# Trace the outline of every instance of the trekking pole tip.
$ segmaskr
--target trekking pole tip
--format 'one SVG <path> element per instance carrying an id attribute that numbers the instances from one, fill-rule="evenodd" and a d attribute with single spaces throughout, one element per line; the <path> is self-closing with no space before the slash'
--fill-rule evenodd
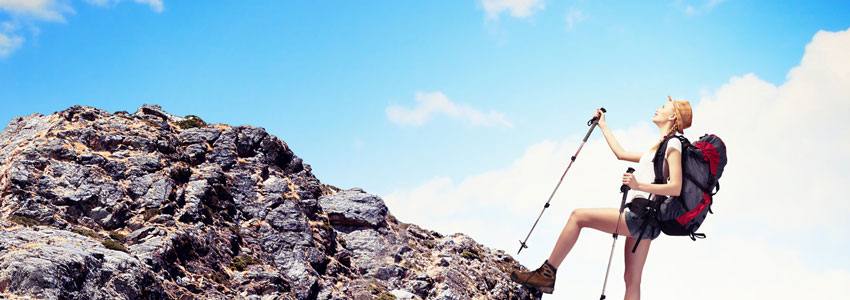
<path id="1" fill-rule="evenodd" d="M 519 241 L 521 245 L 519 251 L 518 249 L 517 255 L 521 253 L 520 252 L 525 248 L 528 248 L 525 242 L 521 241 Z"/>

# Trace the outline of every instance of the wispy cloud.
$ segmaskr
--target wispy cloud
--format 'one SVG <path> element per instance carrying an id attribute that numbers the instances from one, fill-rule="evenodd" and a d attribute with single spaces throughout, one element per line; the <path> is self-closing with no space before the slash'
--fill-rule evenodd
<path id="1" fill-rule="evenodd" d="M 164 10 L 163 0 L 132 0 L 133 2 L 149 6 L 152 10 L 159 13 Z M 115 5 L 126 0 L 84 0 L 89 3 L 97 6 L 101 6 L 105 7 Z"/>
<path id="2" fill-rule="evenodd" d="M 76 14 L 69 1 L 63 0 L 0 0 L 0 17 L 6 17 L 0 24 L 0 58 L 6 58 L 21 47 L 26 39 L 20 30 L 23 24 L 30 28 L 34 36 L 40 31 L 37 24 L 43 22 L 58 22 L 62 23 L 66 22 L 66 16 Z M 149 6 L 154 11 L 158 13 L 163 11 L 164 8 L 162 0 L 133 0 L 133 2 Z M 121 0 L 84 0 L 89 4 L 106 7 L 118 4 Z"/>
<path id="3" fill-rule="evenodd" d="M 719 135 L 727 145 L 729 160 L 722 179 L 722 188 L 715 198 L 714 211 L 700 229 L 708 234 L 708 239 L 693 243 L 688 240 L 663 236 L 652 242 L 651 259 L 643 278 L 648 282 L 668 282 L 664 285 L 646 285 L 641 292 L 647 298 L 666 298 L 686 294 L 693 300 L 768 298 L 772 299 L 839 298 L 850 293 L 850 264 L 833 249 L 805 244 L 820 238 L 841 249 L 846 248 L 847 242 L 832 242 L 834 237 L 850 235 L 850 223 L 845 215 L 850 209 L 850 203 L 839 196 L 850 179 L 846 171 L 850 164 L 850 123 L 845 121 L 850 109 L 850 35 L 849 29 L 841 32 L 818 32 L 807 46 L 800 64 L 789 71 L 784 83 L 775 85 L 750 74 L 733 77 L 694 104 L 694 125 L 685 132 L 692 141 L 707 132 Z M 392 213 L 402 220 L 447 233 L 464 232 L 486 245 L 514 253 L 540 210 L 583 135 L 578 134 L 559 141 L 544 141 L 531 145 L 512 163 L 456 180 L 440 176 L 412 188 L 398 190 L 385 197 Z M 518 259 L 531 268 L 538 265 L 547 257 L 570 211 L 578 207 L 616 207 L 621 201 L 617 190 L 623 170 L 632 164 L 615 160 L 606 142 L 597 132 L 586 144 L 530 240 L 532 246 Z M 611 236 L 586 229 L 565 262 L 568 266 L 556 289 L 574 297 L 598 296 L 599 273 L 604 264 L 601 254 L 610 247 Z M 658 136 L 657 128 L 647 121 L 613 133 L 626 149 L 645 151 Z M 710 282 L 717 288 L 694 294 L 689 291 L 690 282 Z M 668 276 L 684 272 L 687 268 L 701 270 L 686 276 Z M 611 294 L 622 294 L 622 284 L 612 286 Z M 618 278 L 622 268 L 614 268 L 612 278 Z M 683 269 L 681 261 L 688 261 L 690 265 Z M 814 260 L 828 261 L 816 266 Z"/>
<path id="4" fill-rule="evenodd" d="M 19 48 L 23 42 L 23 38 L 19 36 L 15 35 L 8 35 L 4 33 L 0 33 L 0 58 L 4 58 L 9 56 L 13 52 Z"/>
<path id="5" fill-rule="evenodd" d="M 164 10 L 164 6 L 162 0 L 134 0 L 134 2 L 148 5 L 150 8 L 156 12 L 161 12 Z"/>
<path id="6" fill-rule="evenodd" d="M 582 10 L 574 8 L 570 8 L 566 13 L 565 22 L 567 31 L 572 31 L 576 25 L 586 20 L 587 16 Z"/>
<path id="7" fill-rule="evenodd" d="M 441 92 L 437 91 L 433 92 L 417 92 L 415 96 L 416 106 L 412 108 L 408 108 L 397 105 L 391 105 L 386 108 L 386 115 L 391 122 L 402 125 L 422 126 L 431 120 L 434 116 L 441 115 L 445 115 L 455 119 L 463 120 L 475 126 L 496 126 L 513 127 L 512 123 L 501 113 L 492 110 L 485 113 L 468 105 L 456 103 L 451 100 Z"/>
<path id="8" fill-rule="evenodd" d="M 21 36 L 15 34 L 16 27 L 13 23 L 9 22 L 0 23 L 0 58 L 5 58 L 20 47 L 24 40 Z"/>
<path id="9" fill-rule="evenodd" d="M 680 0 L 676 0 L 675 4 L 680 7 L 686 15 L 691 16 L 703 14 L 707 13 L 711 11 L 726 0 L 702 0 L 694 1 Z"/>
<path id="10" fill-rule="evenodd" d="M 65 1 L 47 0 L 0 0 L 0 9 L 15 18 L 29 18 L 42 21 L 60 22 L 64 22 L 66 14 L 73 14 L 74 10 Z"/>
<path id="11" fill-rule="evenodd" d="M 543 0 L 479 0 L 486 13 L 488 19 L 497 19 L 504 12 L 509 13 L 512 17 L 521 18 L 525 18 L 544 8 Z"/>

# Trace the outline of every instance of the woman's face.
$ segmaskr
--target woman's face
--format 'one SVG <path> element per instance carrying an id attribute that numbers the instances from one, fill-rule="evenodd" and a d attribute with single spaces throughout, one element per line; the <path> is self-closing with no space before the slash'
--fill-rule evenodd
<path id="1" fill-rule="evenodd" d="M 652 119 L 653 122 L 658 123 L 662 123 L 668 120 L 673 120 L 675 117 L 674 110 L 674 106 L 672 100 L 668 98 L 668 100 L 660 107 L 656 111 Z"/>

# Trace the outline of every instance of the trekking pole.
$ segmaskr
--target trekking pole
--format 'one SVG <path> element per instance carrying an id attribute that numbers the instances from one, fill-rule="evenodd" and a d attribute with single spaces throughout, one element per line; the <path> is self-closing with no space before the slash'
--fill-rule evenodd
<path id="1" fill-rule="evenodd" d="M 522 248 L 528 248 L 526 243 L 532 232 L 535 228 L 538 222 L 546 208 L 548 208 L 553 197 L 558 188 L 561 184 L 567 172 L 575 160 L 577 156 L 588 139 L 592 132 L 598 124 L 598 117 L 595 116 L 586 123 L 590 127 L 587 133 L 579 147 L 576 152 L 571 158 L 571 160 L 554 189 L 550 195 L 548 199 L 533 225 L 531 229 L 523 241 L 520 241 L 521 245 L 517 255 L 524 249 Z M 604 108 L 600 107 L 600 109 L 603 113 L 607 112 Z"/>
<path id="2" fill-rule="evenodd" d="M 619 220 L 622 216 L 625 206 L 626 199 L 627 193 L 630 189 L 627 185 L 623 184 L 620 189 L 623 194 L 621 204 L 619 209 L 619 213 L 615 228 L 615 232 L 613 234 L 613 240 L 610 254 L 609 256 L 608 265 L 606 269 L 605 279 L 603 285 L 602 292 L 600 300 L 606 299 L 605 292 L 607 285 L 607 279 L 609 274 L 610 268 L 615 246 L 618 236 Z M 631 167 L 627 168 L 627 173 L 632 173 L 636 170 Z"/>

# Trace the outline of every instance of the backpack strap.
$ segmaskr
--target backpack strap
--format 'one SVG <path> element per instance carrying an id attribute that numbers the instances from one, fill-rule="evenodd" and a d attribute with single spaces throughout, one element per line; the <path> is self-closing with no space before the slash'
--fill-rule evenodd
<path id="1" fill-rule="evenodd" d="M 688 140 L 683 136 L 674 134 L 666 137 L 659 146 L 653 159 L 653 165 L 655 173 L 655 179 L 654 184 L 665 184 L 666 180 L 663 176 L 663 163 L 664 161 L 668 143 L 671 138 L 678 138 L 682 145 L 683 150 L 690 144 Z M 690 209 L 685 202 L 683 198 L 679 197 L 674 197 L 679 201 L 686 211 Z M 685 164 L 682 164 L 682 174 L 687 174 L 685 171 Z"/>
<path id="2" fill-rule="evenodd" d="M 718 191 L 719 193 L 720 186 L 719 181 L 715 181 L 715 188 L 713 193 L 710 193 L 712 196 L 716 194 Z"/>
<path id="3" fill-rule="evenodd" d="M 647 224 L 648 219 L 644 219 L 644 220 L 639 228 L 640 233 L 631 251 L 633 253 L 635 253 L 636 249 L 640 243 L 644 235 L 644 231 Z"/>
<path id="4" fill-rule="evenodd" d="M 702 239 L 706 238 L 706 235 L 703 233 L 695 232 L 695 230 L 693 228 L 694 225 L 690 225 L 692 226 L 688 228 L 689 233 L 689 237 L 694 241 L 696 241 L 697 238 Z"/>
<path id="5" fill-rule="evenodd" d="M 639 235 L 635 243 L 632 248 L 631 252 L 634 254 L 643 237 L 645 233 L 645 230 L 648 225 L 651 225 L 655 227 L 659 227 L 658 218 L 658 209 L 659 211 L 658 203 L 660 202 L 648 201 L 641 209 L 638 213 L 643 221 L 639 227 Z"/>
<path id="6" fill-rule="evenodd" d="M 711 193 L 711 202 L 708 203 L 708 213 L 713 214 L 714 214 L 714 211 L 711 210 L 711 205 L 714 204 L 714 194 L 718 194 L 716 193 L 720 191 L 720 181 L 718 181 L 714 183 L 714 193 Z"/>
<path id="7" fill-rule="evenodd" d="M 661 143 L 656 151 L 653 161 L 654 171 L 655 175 L 654 184 L 661 184 L 665 183 L 665 179 L 663 177 L 663 163 L 667 145 L 669 140 L 673 136 L 667 136 Z"/>
<path id="8" fill-rule="evenodd" d="M 697 238 L 702 239 L 706 238 L 706 235 L 703 233 L 691 232 L 689 235 L 690 238 L 694 241 L 696 241 Z"/>
<path id="9" fill-rule="evenodd" d="M 655 155 L 653 159 L 653 163 L 655 171 L 655 183 L 660 184 L 666 183 L 666 181 L 663 177 L 663 161 L 664 161 L 668 143 L 670 139 L 675 137 L 680 141 L 682 148 L 682 153 L 688 147 L 690 146 L 690 142 L 683 136 L 674 134 L 672 135 L 666 136 L 656 151 Z M 683 174 L 687 173 L 684 171 L 685 165 L 682 165 L 683 169 Z"/>
<path id="10" fill-rule="evenodd" d="M 634 213 L 641 222 L 639 226 L 637 240 L 632 249 L 633 254 L 643 238 L 647 226 L 660 227 L 659 221 L 658 219 L 659 201 L 654 201 L 647 198 L 639 197 L 635 197 L 627 204 L 626 204 L 630 211 Z"/>

